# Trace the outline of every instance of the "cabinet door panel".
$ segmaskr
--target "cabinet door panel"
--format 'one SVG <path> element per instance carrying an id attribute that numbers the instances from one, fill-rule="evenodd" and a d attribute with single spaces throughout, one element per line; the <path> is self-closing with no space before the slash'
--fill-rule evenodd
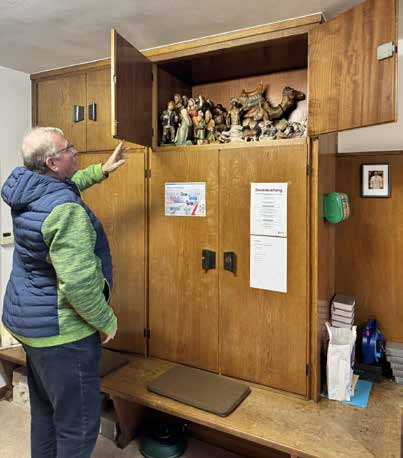
<path id="1" fill-rule="evenodd" d="M 57 127 L 63 130 L 65 135 L 69 142 L 73 143 L 75 147 L 78 151 L 86 151 L 86 117 L 87 113 L 86 104 L 86 74 L 78 74 L 57 78 L 41 80 L 37 82 L 37 105 L 36 122 L 38 126 L 50 126 Z M 84 107 L 84 120 L 79 122 L 73 122 L 73 105 L 79 105 Z"/>
<path id="2" fill-rule="evenodd" d="M 295 145 L 228 149 L 220 151 L 220 243 L 221 249 L 219 259 L 220 289 L 219 307 L 220 339 L 220 373 L 306 396 L 307 330 L 308 317 L 307 300 L 308 277 L 307 272 L 307 178 L 306 173 L 307 145 Z M 282 293 L 259 289 L 250 288 L 250 186 L 252 182 L 288 182 L 288 200 L 287 275 L 288 293 Z M 237 274 L 223 269 L 223 254 L 227 251 L 234 251 L 237 257 Z"/>
<path id="3" fill-rule="evenodd" d="M 397 54 L 390 58 L 377 61 L 377 45 L 392 41 L 397 44 L 397 25 L 396 0 L 368 0 L 324 24 L 309 31 L 309 103 L 308 132 L 310 136 L 388 122 L 396 121 L 397 99 L 396 95 L 397 73 Z"/>
<path id="4" fill-rule="evenodd" d="M 114 30 L 112 30 L 111 40 L 112 90 L 112 135 L 117 138 L 126 140 L 139 145 L 151 146 L 152 134 L 152 64 L 148 59 Z"/>
<path id="5" fill-rule="evenodd" d="M 149 279 L 150 288 L 149 292 L 150 350 L 151 356 L 162 358 L 213 371 L 218 371 L 218 276 L 217 269 L 203 271 L 201 263 L 202 249 L 217 251 L 218 245 L 218 233 L 217 229 L 218 215 L 218 151 L 206 149 L 196 151 L 183 148 L 174 151 L 160 152 L 153 152 L 151 157 L 150 224 Z M 206 217 L 165 216 L 165 186 L 166 182 L 206 182 Z"/>
<path id="6" fill-rule="evenodd" d="M 96 120 L 90 120 L 88 116 L 87 125 L 87 151 L 101 151 L 112 150 L 120 141 L 112 137 L 111 128 L 111 101 L 110 68 L 101 70 L 88 72 L 87 77 L 87 111 L 89 104 L 96 103 Z"/>
<path id="7" fill-rule="evenodd" d="M 114 349 L 144 354 L 145 350 L 144 328 L 145 324 L 145 217 L 144 198 L 145 188 L 144 179 L 145 157 L 144 153 L 129 153 L 125 165 L 115 172 L 111 174 L 107 180 L 84 191 L 83 198 L 100 220 L 103 226 L 109 241 L 112 254 L 114 283 L 113 287 L 111 304 L 118 318 L 118 332 L 116 338 L 107 346 Z M 86 153 L 79 156 L 80 167 L 83 168 L 93 163 L 105 162 L 110 153 Z"/>

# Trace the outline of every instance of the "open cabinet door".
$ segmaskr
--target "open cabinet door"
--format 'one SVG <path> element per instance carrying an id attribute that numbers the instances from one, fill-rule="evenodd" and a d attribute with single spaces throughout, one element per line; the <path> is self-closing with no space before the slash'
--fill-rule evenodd
<path id="1" fill-rule="evenodd" d="M 308 135 L 310 136 L 396 121 L 397 83 L 397 55 L 394 51 L 392 56 L 381 60 L 377 58 L 378 46 L 389 42 L 397 43 L 397 12 L 396 0 L 368 0 L 324 24 L 309 31 L 309 100 Z"/>
<path id="2" fill-rule="evenodd" d="M 113 29 L 111 35 L 111 72 L 112 79 L 111 83 L 112 105 L 112 135 L 117 138 L 126 140 L 142 146 L 151 146 L 152 132 L 152 64 L 147 58 Z"/>

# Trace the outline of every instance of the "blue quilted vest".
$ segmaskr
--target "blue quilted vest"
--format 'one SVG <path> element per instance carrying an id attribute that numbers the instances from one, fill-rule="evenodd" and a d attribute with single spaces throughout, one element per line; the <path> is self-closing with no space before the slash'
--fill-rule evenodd
<path id="1" fill-rule="evenodd" d="M 101 224 L 96 217 L 81 199 L 79 191 L 74 183 L 69 180 L 61 180 L 45 175 L 35 173 L 23 167 L 18 167 L 11 174 L 2 187 L 2 198 L 11 207 L 15 242 L 12 271 L 6 290 L 3 307 L 3 323 L 9 330 L 18 335 L 29 338 L 39 338 L 55 336 L 59 335 L 57 287 L 56 273 L 51 263 L 47 260 L 48 254 L 48 248 L 44 242 L 41 231 L 43 222 L 56 205 L 67 203 L 77 203 L 85 209 L 93 225 L 96 235 L 95 254 L 101 259 L 103 275 L 112 287 L 112 262 L 108 242 Z"/>

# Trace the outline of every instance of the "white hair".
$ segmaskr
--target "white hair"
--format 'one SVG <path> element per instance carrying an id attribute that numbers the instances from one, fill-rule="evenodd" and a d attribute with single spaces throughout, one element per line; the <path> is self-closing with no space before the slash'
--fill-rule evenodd
<path id="1" fill-rule="evenodd" d="M 54 135 L 65 136 L 61 129 L 53 127 L 36 127 L 32 129 L 24 136 L 22 144 L 22 154 L 25 167 L 34 172 L 42 174 L 46 174 L 47 170 L 46 159 L 49 157 L 59 157 L 58 151 L 54 139 Z"/>

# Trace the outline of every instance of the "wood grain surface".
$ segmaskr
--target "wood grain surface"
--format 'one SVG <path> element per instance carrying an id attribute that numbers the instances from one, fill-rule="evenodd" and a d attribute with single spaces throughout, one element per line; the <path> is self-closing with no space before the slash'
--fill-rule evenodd
<path id="1" fill-rule="evenodd" d="M 112 105 L 112 134 L 119 139 L 124 139 L 136 144 L 144 146 L 151 146 L 152 136 L 152 64 L 148 59 L 114 30 L 111 32 L 111 65 L 112 79 L 111 83 Z"/>
<path id="2" fill-rule="evenodd" d="M 110 244 L 112 254 L 114 283 L 111 304 L 118 318 L 118 332 L 116 337 L 109 346 L 114 349 L 136 353 L 145 354 L 145 341 L 144 337 L 145 317 L 145 287 L 144 283 L 145 269 L 145 187 L 144 178 L 145 156 L 141 151 L 129 154 L 125 165 L 115 172 L 111 174 L 107 180 L 84 191 L 83 198 L 102 223 Z M 93 163 L 105 162 L 110 153 L 87 153 L 79 156 L 80 167 L 83 168 Z"/>
<path id="3" fill-rule="evenodd" d="M 375 318 L 387 341 L 403 342 L 403 291 L 402 287 L 403 269 L 403 208 L 401 204 L 403 197 L 403 155 L 378 153 L 374 154 L 351 156 L 337 155 L 337 190 L 348 193 L 351 204 L 351 218 L 336 227 L 336 285 L 337 293 L 351 295 L 356 298 L 355 317 L 356 323 L 362 325 L 370 318 Z M 366 198 L 360 197 L 361 182 L 360 169 L 362 163 L 390 162 L 391 198 Z"/>
<path id="4" fill-rule="evenodd" d="M 229 100 L 234 97 L 236 98 L 241 95 L 242 90 L 253 91 L 261 81 L 266 89 L 266 97 L 272 105 L 276 105 L 280 103 L 282 98 L 282 91 L 285 86 L 290 86 L 297 90 L 302 91 L 307 96 L 307 69 L 299 69 L 293 70 L 237 79 L 202 85 L 195 85 L 192 89 L 192 95 L 195 96 L 201 94 L 213 101 L 216 104 L 221 103 L 224 107 L 229 108 Z M 301 121 L 307 118 L 308 103 L 307 99 L 297 102 L 295 109 L 291 112 L 290 121 Z"/>
<path id="5" fill-rule="evenodd" d="M 159 67 L 191 84 L 205 84 L 225 80 L 245 77 L 307 67 L 308 51 L 308 38 L 307 31 L 292 34 L 290 29 L 284 37 L 283 33 L 272 39 L 259 43 L 252 42 L 247 45 L 239 46 L 235 43 L 227 49 L 221 49 L 200 55 L 195 53 L 183 58 L 158 63 Z"/>
<path id="6" fill-rule="evenodd" d="M 87 116 L 86 97 L 86 74 L 78 74 L 43 80 L 36 82 L 36 99 L 37 103 L 36 108 L 36 125 L 57 127 L 63 130 L 65 135 L 69 142 L 73 144 L 78 151 L 86 151 L 86 120 Z M 76 123 L 73 122 L 73 105 L 79 105 L 84 107 L 84 120 Z"/>
<path id="7" fill-rule="evenodd" d="M 307 395 L 306 365 L 308 361 L 307 344 L 308 303 L 307 292 L 308 279 L 307 236 L 307 146 L 289 143 L 285 146 L 229 149 L 220 151 L 220 254 L 219 258 L 220 280 L 220 373 L 302 395 Z M 250 182 L 288 182 L 287 224 L 288 228 L 287 249 L 287 293 L 250 288 Z M 224 251 L 234 251 L 237 256 L 237 275 L 223 269 L 222 257 Z"/>
<path id="8" fill-rule="evenodd" d="M 204 271 L 201 264 L 202 250 L 207 249 L 218 252 L 218 149 L 208 149 L 189 151 L 185 146 L 171 151 L 160 150 L 151 154 L 150 206 L 149 289 L 149 309 L 151 334 L 150 343 L 150 355 L 218 372 L 218 269 Z M 165 185 L 169 182 L 206 182 L 206 217 L 165 216 Z"/>
<path id="9" fill-rule="evenodd" d="M 311 243 L 311 315 L 310 320 L 311 324 L 310 357 L 312 370 L 311 377 L 311 398 L 318 402 L 322 386 L 321 355 L 325 352 L 326 334 L 324 323 L 329 319 L 329 303 L 335 292 L 335 226 L 325 221 L 323 217 L 323 195 L 336 190 L 336 168 L 337 134 L 329 134 L 312 140 L 311 147 L 311 181 L 310 185 L 311 201 L 310 239 Z"/>
<path id="10" fill-rule="evenodd" d="M 333 458 L 392 457 L 400 457 L 400 418 L 401 412 L 399 404 L 401 388 L 390 380 L 373 386 L 368 408 L 362 409 L 324 399 L 319 403 L 310 402 L 252 387 L 252 392 L 229 417 L 222 418 L 215 415 L 155 394 L 147 391 L 147 384 L 172 367 L 172 363 L 151 359 L 137 358 L 132 363 L 102 378 L 101 387 L 102 391 L 157 410 L 272 448 L 300 457 Z"/>
<path id="11" fill-rule="evenodd" d="M 96 103 L 96 120 L 94 121 L 87 118 L 87 151 L 100 151 L 113 150 L 120 141 L 112 137 L 111 126 L 111 73 L 110 68 L 87 72 L 87 113 L 88 111 L 88 105 L 94 102 Z"/>
<path id="12" fill-rule="evenodd" d="M 154 62 L 181 58 L 185 56 L 207 53 L 236 47 L 259 42 L 265 42 L 287 36 L 304 33 L 323 21 L 323 17 L 321 13 L 317 13 L 302 17 L 263 25 L 207 37 L 173 44 L 145 50 L 143 52 L 148 58 Z"/>
<path id="13" fill-rule="evenodd" d="M 321 134 L 394 121 L 396 121 L 397 111 L 397 52 L 393 57 L 381 61 L 377 61 L 377 46 L 392 41 L 397 44 L 397 23 L 396 0 L 367 0 L 332 20 L 309 31 L 309 58 L 308 62 L 309 74 L 309 124 L 308 135 L 313 136 Z"/>

